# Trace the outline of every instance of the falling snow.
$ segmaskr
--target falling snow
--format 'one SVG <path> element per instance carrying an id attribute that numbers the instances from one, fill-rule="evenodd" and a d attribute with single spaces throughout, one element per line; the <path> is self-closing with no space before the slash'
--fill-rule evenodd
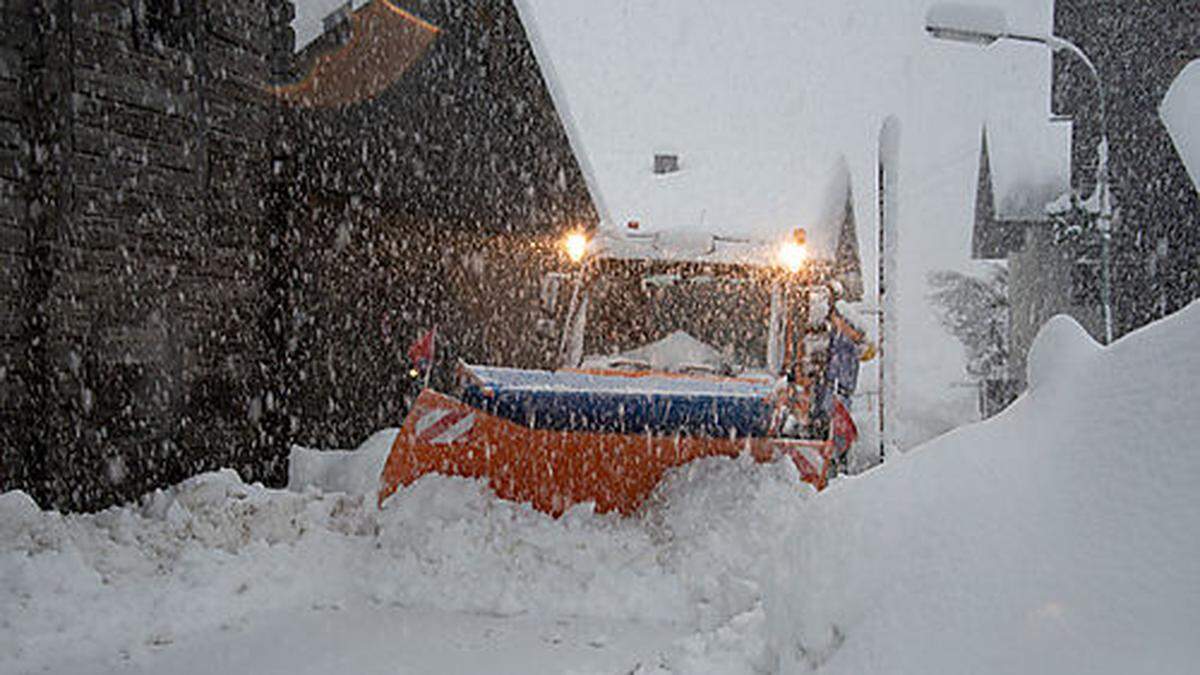
<path id="1" fill-rule="evenodd" d="M 1099 4 L 1085 0 L 844 0 L 827 4 L 776 0 L 209 0 L 0 1 L 0 672 L 547 672 L 578 673 L 1191 672 L 1200 656 L 1190 633 L 1200 622 L 1197 421 L 1187 390 L 1200 374 L 1200 16 L 1191 0 Z"/>

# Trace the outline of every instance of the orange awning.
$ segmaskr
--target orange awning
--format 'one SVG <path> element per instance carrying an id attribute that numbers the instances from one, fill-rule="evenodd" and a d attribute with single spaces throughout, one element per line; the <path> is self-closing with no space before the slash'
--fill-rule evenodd
<path id="1" fill-rule="evenodd" d="M 275 96 L 290 104 L 303 107 L 324 108 L 350 105 L 374 98 L 391 86 L 406 72 L 419 61 L 436 39 L 440 29 L 385 0 L 375 0 L 351 14 L 352 32 L 349 42 L 332 53 L 321 55 L 307 76 L 297 83 L 272 88 Z"/>

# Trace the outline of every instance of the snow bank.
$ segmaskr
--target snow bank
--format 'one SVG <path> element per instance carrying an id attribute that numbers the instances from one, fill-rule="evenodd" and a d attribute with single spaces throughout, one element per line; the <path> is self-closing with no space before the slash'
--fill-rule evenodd
<path id="1" fill-rule="evenodd" d="M 1000 417 L 952 434 L 858 479 L 842 481 L 807 506 L 803 526 L 790 529 L 785 553 L 777 558 L 764 590 L 772 648 L 786 673 L 816 667 L 829 673 L 1006 672 L 1087 673 L 1193 672 L 1200 650 L 1193 637 L 1200 618 L 1200 421 L 1190 390 L 1200 378 L 1200 303 L 1126 338 L 1107 349 L 1097 348 L 1070 319 L 1056 319 L 1041 333 L 1031 361 L 1032 391 Z"/>
<path id="2" fill-rule="evenodd" d="M 232 471 L 197 476 L 171 490 L 153 493 L 137 505 L 88 516 L 69 516 L 39 511 L 20 493 L 5 495 L 0 504 L 0 618 L 0 672 L 24 672 L 49 666 L 54 660 L 95 650 L 115 657 L 128 657 L 155 646 L 172 642 L 177 635 L 217 626 L 264 606 L 300 604 L 319 598 L 336 598 L 346 588 L 337 572 L 349 551 L 325 550 L 314 556 L 314 548 L 338 533 L 342 537 L 370 530 L 370 521 L 346 498 L 322 498 L 281 493 L 243 484 Z M 315 524 L 319 522 L 326 537 L 311 536 Z M 328 575 L 324 580 L 313 574 L 319 568 Z"/>
<path id="3" fill-rule="evenodd" d="M 362 490 L 375 479 L 381 450 L 392 431 L 375 435 L 355 453 L 293 452 L 292 487 L 304 492 L 277 491 L 243 483 L 233 471 L 207 474 L 145 497 L 140 503 L 92 515 L 70 516 L 40 511 L 24 493 L 0 495 L 0 672 L 92 670 L 104 672 L 148 665 L 171 644 L 192 644 L 198 635 L 236 635 L 262 617 L 295 615 L 299 621 L 321 608 L 394 607 L 495 617 L 565 617 L 675 624 L 694 636 L 676 645 L 664 644 L 657 662 L 670 672 L 748 673 L 765 662 L 764 615 L 758 582 L 773 535 L 799 514 L 811 492 L 789 465 L 763 467 L 747 459 L 698 462 L 672 475 L 638 520 L 598 515 L 583 505 L 555 521 L 526 506 L 496 500 L 482 482 L 432 476 L 397 494 L 381 512 L 375 508 L 373 490 Z M 348 486 L 354 494 L 324 492 L 323 486 Z"/>
<path id="4" fill-rule="evenodd" d="M 1032 390 L 1042 390 L 1053 386 L 1057 383 L 1071 382 L 1080 370 L 1090 364 L 1101 347 L 1076 320 L 1066 315 L 1058 315 L 1047 321 L 1036 337 L 1027 358 L 1027 380 Z"/>

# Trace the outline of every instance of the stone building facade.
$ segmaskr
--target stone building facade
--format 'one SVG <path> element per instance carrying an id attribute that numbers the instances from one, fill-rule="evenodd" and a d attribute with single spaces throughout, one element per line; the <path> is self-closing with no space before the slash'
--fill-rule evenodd
<path id="1" fill-rule="evenodd" d="M 1131 2 L 1120 0 L 1055 0 L 1055 33 L 1077 44 L 1094 61 L 1108 91 L 1108 131 L 1111 144 L 1113 197 L 1118 219 L 1114 230 L 1114 311 L 1118 336 L 1184 307 L 1200 295 L 1200 199 L 1160 117 L 1158 109 L 1172 82 L 1189 62 L 1200 57 L 1200 4 L 1192 0 L 1156 0 L 1152 2 Z M 1095 183 L 1100 127 L 1096 85 L 1084 67 L 1075 60 L 1061 55 L 1055 61 L 1053 112 L 1074 118 L 1073 183 L 1082 194 L 1089 194 Z"/>
<path id="2" fill-rule="evenodd" d="M 5 130 L 3 206 L 4 285 L 0 292 L 3 355 L 0 483 L 27 489 L 43 502 L 65 507 L 100 505 L 211 465 L 227 465 L 258 478 L 278 469 L 258 460 L 259 449 L 271 444 L 258 415 L 270 386 L 261 368 L 269 348 L 258 329 L 264 320 L 262 258 L 252 254 L 265 236 L 269 142 L 274 126 L 273 104 L 263 85 L 273 79 L 272 57 L 289 16 L 286 3 L 270 0 L 212 0 L 177 3 L 99 0 L 4 0 L 0 42 L 0 119 Z"/>
<path id="3" fill-rule="evenodd" d="M 44 505 L 68 509 L 96 509 L 206 470 L 230 466 L 249 480 L 284 481 L 288 449 L 293 442 L 347 447 L 377 428 L 399 425 L 414 384 L 405 379 L 404 348 L 417 332 L 437 322 L 450 337 L 449 354 L 488 356 L 487 295 L 527 296 L 531 268 L 548 260 L 535 235 L 589 217 L 586 193 L 510 2 L 502 0 L 396 2 L 439 26 L 442 35 L 428 53 L 373 100 L 325 111 L 282 103 L 276 87 L 296 74 L 291 2 L 275 0 L 0 0 L 0 489 L 26 489 Z M 526 249 L 529 266 L 504 265 Z"/>

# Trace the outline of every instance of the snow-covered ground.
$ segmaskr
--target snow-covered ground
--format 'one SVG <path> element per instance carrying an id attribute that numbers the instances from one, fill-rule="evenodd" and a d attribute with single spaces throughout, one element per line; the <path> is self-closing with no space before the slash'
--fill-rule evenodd
<path id="1" fill-rule="evenodd" d="M 958 431 L 862 476 L 843 480 L 817 496 L 785 465 L 759 466 L 748 460 L 707 460 L 674 472 L 637 519 L 601 516 L 579 507 L 556 522 L 521 505 L 497 501 L 481 483 L 437 477 L 425 478 L 376 511 L 371 495 L 322 491 L 323 485 L 361 492 L 380 461 L 390 432 L 378 435 L 358 453 L 317 458 L 297 450 L 290 492 L 247 485 L 230 472 L 203 475 L 129 506 L 83 517 L 42 512 L 21 492 L 0 496 L 0 673 L 390 672 L 705 673 L 931 673 L 1188 673 L 1200 658 L 1200 442 L 1200 418 L 1191 389 L 1200 378 L 1200 304 L 1102 349 L 1068 319 L 1055 319 L 1042 334 L 1031 359 L 1032 391 L 1006 413 L 988 422 Z"/>
<path id="2" fill-rule="evenodd" d="M 399 494 L 379 513 L 372 495 L 276 491 L 246 484 L 229 472 L 203 475 L 133 505 L 88 517 L 42 513 L 21 493 L 6 494 L 0 505 L 0 672 L 216 672 L 328 673 L 335 664 L 352 672 L 542 672 L 613 673 L 667 666 L 667 672 L 739 672 L 719 666 L 724 658 L 741 665 L 764 654 L 763 611 L 756 579 L 767 560 L 762 554 L 803 505 L 807 492 L 789 465 L 761 467 L 750 461 L 700 463 L 676 474 L 642 518 L 627 520 L 578 508 L 557 522 L 525 506 L 497 501 L 479 482 L 432 477 Z M 294 481 L 347 480 L 347 473 L 298 451 Z M 379 436 L 363 452 L 382 446 Z"/>

